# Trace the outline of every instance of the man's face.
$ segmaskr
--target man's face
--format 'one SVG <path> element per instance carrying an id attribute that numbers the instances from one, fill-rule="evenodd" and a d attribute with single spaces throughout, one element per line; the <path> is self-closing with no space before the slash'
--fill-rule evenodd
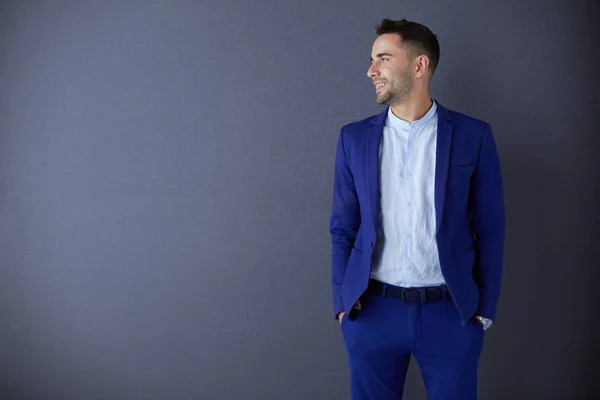
<path id="1" fill-rule="evenodd" d="M 401 46 L 401 40 L 399 35 L 395 34 L 383 34 L 377 38 L 373 45 L 371 59 L 371 65 L 367 73 L 369 77 L 375 85 L 376 89 L 376 102 L 379 104 L 396 105 L 402 103 L 407 97 L 412 87 L 413 81 L 412 64 L 409 60 L 405 50 Z"/>

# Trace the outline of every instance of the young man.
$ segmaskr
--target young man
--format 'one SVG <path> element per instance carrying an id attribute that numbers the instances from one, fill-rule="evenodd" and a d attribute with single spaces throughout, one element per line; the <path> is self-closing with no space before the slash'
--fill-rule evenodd
<path id="1" fill-rule="evenodd" d="M 343 126 L 338 138 L 330 230 L 332 238 L 332 279 L 334 315 L 340 322 L 349 360 L 352 399 L 401 399 L 411 354 L 418 363 L 430 400 L 468 400 L 477 398 L 477 368 L 485 331 L 494 320 L 500 293 L 505 230 L 505 215 L 501 169 L 494 139 L 489 123 L 447 109 L 429 96 L 429 84 L 439 60 L 439 45 L 436 37 L 426 26 L 405 20 L 395 21 L 384 19 L 378 27 L 367 74 L 374 84 L 377 103 L 389 105 L 381 114 Z"/>

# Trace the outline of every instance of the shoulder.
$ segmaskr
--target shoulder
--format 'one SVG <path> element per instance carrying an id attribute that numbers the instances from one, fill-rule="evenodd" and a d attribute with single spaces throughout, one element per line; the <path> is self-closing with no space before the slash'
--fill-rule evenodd
<path id="1" fill-rule="evenodd" d="M 375 125 L 384 121 L 387 115 L 388 106 L 385 110 L 378 114 L 373 115 L 360 120 L 354 121 L 347 124 L 342 127 L 341 132 L 344 136 L 364 136 L 368 130 L 370 128 Z"/>
<path id="2" fill-rule="evenodd" d="M 387 108 L 383 113 L 376 114 L 360 120 L 351 122 L 343 126 L 342 130 L 356 130 L 367 129 L 371 124 L 375 123 L 378 118 L 385 117 L 385 113 L 387 112 Z"/>
<path id="3" fill-rule="evenodd" d="M 459 112 L 454 110 L 448 109 L 438 104 L 438 112 L 446 115 L 451 121 L 455 128 L 461 131 L 467 131 L 475 133 L 483 133 L 487 129 L 491 129 L 490 124 L 484 120 Z"/>
<path id="4" fill-rule="evenodd" d="M 440 107 L 441 112 L 440 119 L 440 123 L 444 118 L 451 123 L 453 135 L 453 145 L 457 148 L 467 149 L 473 152 L 479 152 L 484 144 L 494 140 L 492 134 L 492 129 L 489 123 L 481 119 L 456 111 Z"/>

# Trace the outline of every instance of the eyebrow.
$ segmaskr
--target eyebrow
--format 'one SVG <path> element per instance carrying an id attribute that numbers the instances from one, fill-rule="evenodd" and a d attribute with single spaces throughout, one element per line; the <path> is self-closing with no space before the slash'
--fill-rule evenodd
<path id="1" fill-rule="evenodd" d="M 380 58 L 384 56 L 395 57 L 391 54 L 389 53 L 378 53 L 376 56 L 376 58 Z M 374 58 L 370 57 L 370 61 L 373 61 L 373 59 Z"/>

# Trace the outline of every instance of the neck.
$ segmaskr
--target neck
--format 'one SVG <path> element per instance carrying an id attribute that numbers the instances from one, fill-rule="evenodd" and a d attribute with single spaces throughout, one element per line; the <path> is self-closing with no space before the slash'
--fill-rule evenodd
<path id="1" fill-rule="evenodd" d="M 425 95 L 413 97 L 408 97 L 403 103 L 392 105 L 391 108 L 394 115 L 401 119 L 412 123 L 413 122 L 422 118 L 429 110 L 432 107 L 433 101 L 427 92 Z"/>

